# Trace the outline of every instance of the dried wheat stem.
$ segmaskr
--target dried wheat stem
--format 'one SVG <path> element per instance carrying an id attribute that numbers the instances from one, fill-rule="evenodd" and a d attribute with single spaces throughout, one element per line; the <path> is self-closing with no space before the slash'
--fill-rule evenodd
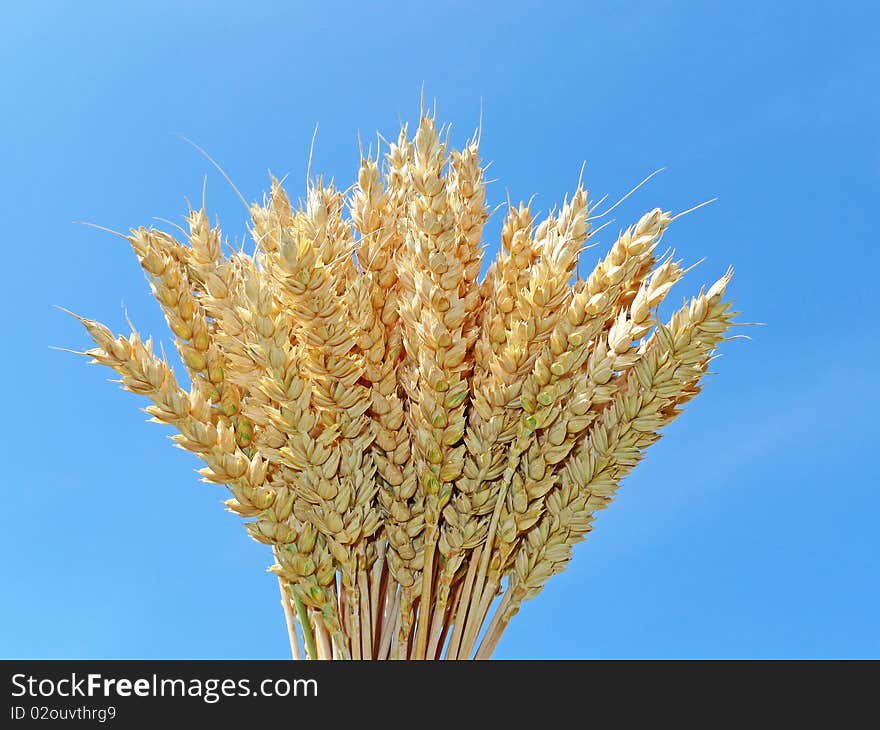
<path id="1" fill-rule="evenodd" d="M 405 637 L 402 641 L 400 629 L 402 618 L 401 606 L 403 597 L 398 594 L 397 610 L 395 613 L 395 620 L 392 626 L 391 636 L 391 642 L 385 655 L 385 658 L 392 658 L 398 660 L 406 658 Z"/>
<path id="2" fill-rule="evenodd" d="M 447 650 L 446 659 L 457 659 L 461 641 L 466 625 L 476 572 L 484 547 L 480 545 L 475 548 L 471 554 L 463 586 L 455 616 L 453 632 Z"/>
<path id="3" fill-rule="evenodd" d="M 317 659 L 322 660 L 329 660 L 334 658 L 334 649 L 331 645 L 331 636 L 320 612 L 313 611 L 312 620 L 317 640 Z"/>
<path id="4" fill-rule="evenodd" d="M 509 621 L 508 612 L 508 605 L 516 598 L 516 591 L 505 591 L 503 596 L 497 607 L 492 619 L 487 627 L 486 631 L 474 658 L 482 660 L 489 659 L 494 651 L 501 636 Z"/>
<path id="5" fill-rule="evenodd" d="M 291 584 L 288 584 L 291 597 L 295 604 L 300 623 L 308 659 L 318 659 L 318 654 L 314 636 L 314 628 L 307 611 L 303 603 L 298 594 L 298 589 Z"/>
<path id="6" fill-rule="evenodd" d="M 358 660 L 362 658 L 361 653 L 362 645 L 361 630 L 360 607 L 361 603 L 359 595 L 359 589 L 355 578 L 351 583 L 351 592 L 346 591 L 346 633 L 349 641 L 353 660 Z M 357 567 L 353 571 L 357 573 Z"/>
<path id="7" fill-rule="evenodd" d="M 360 606 L 359 612 L 361 645 L 360 654 L 362 659 L 371 659 L 373 639 L 372 635 L 371 614 L 368 571 L 366 565 L 366 557 L 363 545 L 359 546 L 357 583 Z"/>
<path id="8" fill-rule="evenodd" d="M 446 609 L 448 601 L 448 592 L 443 592 L 438 597 L 437 605 L 433 609 L 433 614 L 431 619 L 426 652 L 426 657 L 432 657 L 436 653 L 437 645 L 440 639 L 440 635 L 446 622 Z"/>
<path id="9" fill-rule="evenodd" d="M 497 582 L 491 581 L 484 590 L 479 603 L 474 605 L 471 610 L 471 614 L 459 652 L 459 658 L 469 658 L 473 651 L 481 629 L 492 603 L 498 592 L 499 586 Z"/>
<path id="10" fill-rule="evenodd" d="M 385 592 L 387 585 L 387 569 L 385 557 L 387 546 L 382 538 L 377 546 L 377 557 L 372 566 L 369 579 L 370 614 L 371 634 L 373 638 L 373 652 L 379 641 L 381 627 L 379 623 L 384 608 Z"/>
<path id="11" fill-rule="evenodd" d="M 396 637 L 397 659 L 408 659 L 408 647 L 412 624 L 414 608 L 413 603 L 413 590 L 409 588 L 401 588 L 401 593 L 399 607 L 399 615 L 396 630 Z"/>
<path id="12" fill-rule="evenodd" d="M 397 633 L 397 627 L 400 617 L 399 604 L 403 588 L 392 593 L 388 592 L 388 598 L 390 605 L 387 610 L 383 619 L 381 634 L 381 639 L 377 656 L 378 659 L 387 659 L 391 650 L 393 640 Z"/>
<path id="13" fill-rule="evenodd" d="M 452 597 L 452 601 L 448 603 L 447 609 L 441 629 L 441 632 L 431 655 L 436 660 L 441 660 L 449 632 L 452 626 L 452 622 L 460 602 L 463 588 L 463 582 L 459 581 L 456 585 Z"/>
<path id="14" fill-rule="evenodd" d="M 295 661 L 301 659 L 301 655 L 299 643 L 295 626 L 295 620 L 290 605 L 291 598 L 288 595 L 285 589 L 283 580 L 279 575 L 278 580 L 281 597 L 281 604 L 283 609 L 292 657 Z"/>
<path id="15" fill-rule="evenodd" d="M 379 584 L 378 612 L 376 618 L 374 637 L 375 647 L 374 652 L 378 659 L 386 634 L 390 631 L 389 622 L 393 622 L 396 609 L 395 603 L 398 591 L 398 587 L 391 577 L 386 565 Z"/>

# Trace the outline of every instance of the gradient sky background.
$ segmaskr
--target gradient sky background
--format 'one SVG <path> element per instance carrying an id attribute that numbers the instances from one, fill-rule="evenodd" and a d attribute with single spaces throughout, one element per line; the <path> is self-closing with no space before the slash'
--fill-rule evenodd
<path id="1" fill-rule="evenodd" d="M 219 160 L 248 199 L 261 197 L 268 171 L 286 174 L 293 196 L 303 191 L 312 130 L 320 123 L 312 168 L 348 185 L 358 160 L 357 136 L 395 135 L 399 120 L 416 121 L 421 84 L 460 144 L 483 116 L 483 154 L 492 164 L 491 204 L 537 194 L 536 207 L 545 212 L 574 188 L 583 160 L 592 197 L 618 198 L 653 169 L 666 170 L 614 212 L 615 221 L 583 259 L 590 268 L 621 228 L 655 205 L 677 212 L 716 195 L 720 201 L 676 223 L 665 239 L 688 262 L 708 257 L 679 287 L 676 304 L 734 264 L 738 273 L 730 289 L 745 320 L 768 323 L 747 331 L 753 340 L 726 343 L 705 392 L 654 448 L 578 550 L 571 568 L 524 608 L 499 645 L 498 657 L 879 657 L 880 639 L 877 340 L 878 249 L 876 215 L 880 178 L 877 48 L 880 17 L 875 3 L 653 2 L 598 3 L 332 3 L 153 2 L 4 3 L 0 12 L 0 184 L 6 253 L 2 303 L 4 410 L 3 528 L 0 532 L 0 658 L 282 658 L 289 653 L 268 551 L 247 538 L 236 517 L 221 510 L 225 490 L 198 482 L 195 458 L 171 447 L 166 429 L 145 422 L 141 401 L 106 382 L 111 373 L 48 346 L 83 348 L 88 340 L 77 323 L 50 306 L 59 304 L 123 330 L 126 310 L 141 331 L 171 341 L 132 251 L 117 238 L 71 223 L 82 219 L 120 230 L 184 214 L 184 195 L 198 201 L 206 174 L 209 206 L 231 237 L 245 233 L 245 212 L 222 178 L 178 134 L 195 140 Z M 497 249 L 500 215 L 486 227 L 489 254 Z"/>

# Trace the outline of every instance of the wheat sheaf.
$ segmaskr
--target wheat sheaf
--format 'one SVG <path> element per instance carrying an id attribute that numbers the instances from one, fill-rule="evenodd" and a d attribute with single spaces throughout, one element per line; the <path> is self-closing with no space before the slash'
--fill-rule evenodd
<path id="1" fill-rule="evenodd" d="M 147 398 L 151 420 L 175 427 L 174 442 L 204 460 L 203 480 L 229 487 L 228 510 L 243 517 L 250 537 L 272 548 L 293 657 L 313 659 L 482 659 L 490 657 L 514 614 L 570 562 L 573 547 L 590 533 L 596 512 L 608 506 L 623 479 L 698 390 L 715 349 L 727 336 L 734 315 L 724 298 L 730 272 L 688 301 L 665 324 L 657 320 L 657 308 L 686 271 L 658 245 L 674 217 L 656 208 L 623 231 L 586 279 L 575 273 L 592 234 L 594 212 L 582 187 L 539 221 L 527 204 L 506 206 L 498 254 L 480 282 L 487 203 L 477 134 L 460 150 L 452 150 L 433 113 L 425 113 L 412 137 L 404 126 L 382 158 L 362 153 L 356 184 L 347 192 L 316 179 L 296 208 L 276 178 L 262 203 L 249 206 L 255 250 L 224 253 L 224 239 L 203 208 L 189 211 L 180 239 L 154 228 L 133 228 L 128 239 L 164 312 L 189 381 L 181 386 L 166 358 L 136 332 L 120 337 L 98 322 L 78 316 L 96 345 L 85 354 L 119 374 L 123 388 Z"/>

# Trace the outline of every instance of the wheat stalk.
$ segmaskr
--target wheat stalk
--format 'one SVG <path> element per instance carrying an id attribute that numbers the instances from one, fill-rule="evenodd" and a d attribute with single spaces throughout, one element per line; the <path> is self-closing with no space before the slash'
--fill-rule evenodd
<path id="1" fill-rule="evenodd" d="M 293 658 L 489 658 L 519 607 L 569 564 L 573 546 L 584 538 L 625 477 L 687 401 L 697 394 L 711 358 L 733 324 L 726 296 L 730 272 L 661 324 L 656 310 L 685 272 L 680 262 L 657 254 L 659 242 L 674 219 L 656 208 L 623 232 L 586 279 L 572 279 L 591 231 L 587 195 L 582 187 L 540 221 L 527 204 L 507 205 L 498 255 L 479 281 L 488 208 L 477 134 L 460 150 L 451 150 L 433 114 L 424 114 L 412 138 L 404 127 L 383 158 L 363 153 L 350 197 L 319 179 L 310 183 L 304 203 L 295 207 L 276 178 L 266 199 L 249 207 L 255 252 L 224 255 L 222 233 L 202 209 L 188 211 L 180 240 L 158 229 L 136 228 L 127 237 L 165 314 L 191 385 L 181 386 L 167 360 L 136 332 L 116 337 L 103 324 L 78 316 L 95 345 L 83 354 L 118 373 L 122 387 L 148 399 L 151 420 L 176 428 L 175 443 L 204 460 L 203 479 L 229 487 L 228 509 L 244 518 L 248 535 L 272 549 Z"/>

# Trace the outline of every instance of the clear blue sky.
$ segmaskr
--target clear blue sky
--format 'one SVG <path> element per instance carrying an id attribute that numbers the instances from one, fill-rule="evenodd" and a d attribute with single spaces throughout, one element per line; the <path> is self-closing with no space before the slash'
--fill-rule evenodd
<path id="1" fill-rule="evenodd" d="M 689 262 L 708 257 L 685 281 L 676 300 L 735 265 L 732 293 L 747 320 L 769 323 L 749 331 L 753 340 L 726 344 L 706 390 L 654 448 L 578 551 L 572 567 L 522 610 L 498 648 L 499 657 L 880 657 L 878 434 L 877 217 L 880 165 L 876 4 L 867 2 L 379 3 L 184 3 L 152 2 L 4 3 L 0 15 L 0 185 L 7 266 L 1 296 L 4 408 L 3 528 L 0 532 L 0 657 L 285 657 L 288 651 L 268 551 L 247 538 L 236 517 L 222 511 L 223 489 L 198 482 L 195 459 L 172 447 L 163 428 L 146 423 L 139 400 L 105 381 L 111 373 L 48 346 L 81 348 L 88 343 L 78 324 L 50 306 L 57 303 L 123 330 L 125 308 L 139 328 L 169 343 L 167 329 L 131 251 L 119 239 L 71 223 L 86 219 L 118 230 L 184 214 L 184 196 L 198 200 L 206 173 L 209 206 L 232 236 L 245 232 L 245 212 L 220 176 L 177 135 L 193 138 L 221 162 L 249 200 L 262 195 L 269 170 L 289 176 L 292 193 L 302 191 L 312 130 L 320 124 L 313 168 L 348 184 L 357 165 L 357 135 L 394 134 L 399 120 L 415 120 L 422 83 L 459 143 L 477 125 L 482 99 L 484 154 L 492 163 L 491 203 L 537 195 L 537 206 L 545 211 L 574 187 L 583 160 L 591 195 L 617 197 L 659 166 L 668 169 L 619 209 L 602 242 L 654 205 L 677 211 L 717 195 L 720 201 L 678 222 L 665 239 Z M 486 230 L 490 252 L 497 250 L 498 218 Z"/>

